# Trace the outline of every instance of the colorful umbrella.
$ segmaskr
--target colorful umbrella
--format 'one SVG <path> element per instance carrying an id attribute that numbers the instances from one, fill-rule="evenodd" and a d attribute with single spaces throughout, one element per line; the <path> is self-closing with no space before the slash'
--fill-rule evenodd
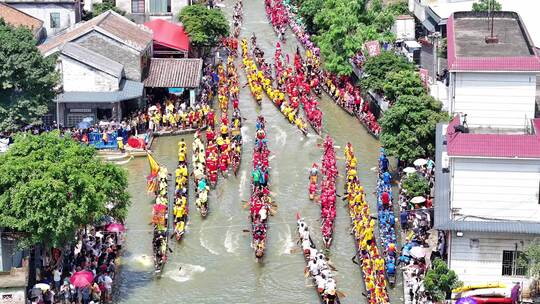
<path id="1" fill-rule="evenodd" d="M 455 304 L 478 304 L 478 302 L 474 299 L 471 297 L 464 297 L 466 298 L 461 298 L 456 301 Z"/>
<path id="2" fill-rule="evenodd" d="M 410 252 L 411 256 L 418 259 L 425 257 L 426 254 L 424 249 L 423 248 L 419 246 L 416 246 L 412 248 L 411 247 Z"/>
<path id="3" fill-rule="evenodd" d="M 124 232 L 125 230 L 125 229 L 124 225 L 117 223 L 112 223 L 107 226 L 106 230 L 110 232 Z"/>
<path id="4" fill-rule="evenodd" d="M 93 273 L 89 271 L 83 270 L 84 271 L 79 271 L 74 273 L 71 277 L 70 279 L 70 283 L 76 287 L 80 288 L 85 287 L 89 285 L 93 282 L 94 277 Z"/>

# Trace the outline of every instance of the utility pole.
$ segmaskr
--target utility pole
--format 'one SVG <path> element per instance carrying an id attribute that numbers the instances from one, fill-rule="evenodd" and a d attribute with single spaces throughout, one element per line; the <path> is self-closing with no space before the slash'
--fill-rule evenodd
<path id="1" fill-rule="evenodd" d="M 437 91 L 437 100 L 439 97 L 439 93 L 437 81 L 438 67 L 438 46 L 439 38 L 441 37 L 441 33 L 439 32 L 434 32 L 427 37 L 431 38 L 433 45 L 433 84 L 436 85 Z"/>

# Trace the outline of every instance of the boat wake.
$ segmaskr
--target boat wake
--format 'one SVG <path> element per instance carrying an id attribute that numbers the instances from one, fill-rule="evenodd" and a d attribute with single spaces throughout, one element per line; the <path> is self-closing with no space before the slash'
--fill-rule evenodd
<path id="1" fill-rule="evenodd" d="M 191 280 L 195 274 L 204 272 L 207 269 L 204 267 L 199 265 L 187 264 L 174 264 L 174 270 L 170 270 L 165 273 L 165 277 L 166 277 L 178 282 L 185 282 Z"/>
<path id="2" fill-rule="evenodd" d="M 247 179 L 247 174 L 245 170 L 242 170 L 239 185 L 239 195 L 241 198 L 244 197 L 244 192 L 245 186 Z"/>
<path id="3" fill-rule="evenodd" d="M 144 255 L 138 255 L 133 257 L 128 260 L 128 264 L 132 266 L 144 268 L 148 268 L 153 266 L 153 261 L 151 256 L 142 254 Z"/>
<path id="4" fill-rule="evenodd" d="M 287 226 L 287 230 L 284 244 L 283 245 L 283 249 L 280 255 L 287 254 L 291 254 L 292 249 L 296 248 L 295 247 L 295 243 L 294 243 L 290 227 L 287 223 L 286 228 Z"/>
<path id="5" fill-rule="evenodd" d="M 278 131 L 277 132 L 275 139 L 275 142 L 280 142 L 282 146 L 285 146 L 287 138 L 287 134 L 284 130 L 279 127 L 275 125 L 271 126 Z"/>
<path id="6" fill-rule="evenodd" d="M 214 255 L 219 255 L 219 253 L 211 248 L 210 248 L 208 244 L 208 240 L 204 238 L 203 229 L 204 231 L 204 223 L 203 226 L 201 228 L 199 235 L 200 245 L 204 248 L 209 252 Z"/>
<path id="7" fill-rule="evenodd" d="M 237 233 L 234 241 L 233 239 L 235 235 L 233 232 L 232 228 L 229 228 L 227 231 L 226 236 L 224 242 L 224 246 L 228 254 L 229 253 L 236 253 L 237 250 L 239 246 L 238 245 L 238 235 Z"/>

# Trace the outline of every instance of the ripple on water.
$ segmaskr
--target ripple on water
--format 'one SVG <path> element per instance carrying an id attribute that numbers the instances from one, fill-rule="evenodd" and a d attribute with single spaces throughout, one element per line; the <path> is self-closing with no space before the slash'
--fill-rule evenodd
<path id="1" fill-rule="evenodd" d="M 188 264 L 180 264 L 176 263 L 172 265 L 173 270 L 166 271 L 164 277 L 171 279 L 178 282 L 186 282 L 193 279 L 194 275 L 206 271 L 206 268 L 200 265 Z"/>

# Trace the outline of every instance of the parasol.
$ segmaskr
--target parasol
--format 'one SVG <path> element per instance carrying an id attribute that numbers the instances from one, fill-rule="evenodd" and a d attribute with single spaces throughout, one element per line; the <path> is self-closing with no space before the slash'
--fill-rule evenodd
<path id="1" fill-rule="evenodd" d="M 416 170 L 416 169 L 412 167 L 405 167 L 407 168 L 403 169 L 403 173 L 404 172 L 408 174 L 411 174 L 417 171 Z"/>
<path id="2" fill-rule="evenodd" d="M 456 301 L 455 304 L 478 304 L 478 303 L 474 298 L 470 297 L 464 297 L 466 298 L 461 298 Z"/>
<path id="3" fill-rule="evenodd" d="M 422 158 L 418 158 L 420 159 L 416 159 L 413 163 L 414 165 L 419 167 L 427 164 L 427 160 Z"/>
<path id="4" fill-rule="evenodd" d="M 50 285 L 45 283 L 39 283 L 35 285 L 34 286 L 33 288 L 39 289 L 43 291 L 49 290 L 50 289 Z"/>
<path id="5" fill-rule="evenodd" d="M 415 196 L 417 197 L 413 197 L 410 202 L 414 204 L 421 204 L 425 202 L 426 200 L 426 198 L 422 196 Z"/>
<path id="6" fill-rule="evenodd" d="M 141 148 L 145 147 L 144 139 L 140 138 L 139 138 L 132 136 L 133 137 L 129 137 L 128 142 L 127 142 L 130 147 L 135 148 Z"/>
<path id="7" fill-rule="evenodd" d="M 110 232 L 124 232 L 125 230 L 125 229 L 124 225 L 117 223 L 112 223 L 107 226 L 106 230 Z"/>
<path id="8" fill-rule="evenodd" d="M 416 246 L 410 249 L 410 255 L 415 258 L 419 259 L 425 257 L 426 254 L 424 249 L 423 248 L 419 246 Z"/>
<path id="9" fill-rule="evenodd" d="M 76 272 L 72 275 L 70 279 L 70 283 L 76 287 L 80 288 L 85 287 L 91 284 L 94 278 L 94 276 L 92 272 L 84 270 L 85 271 L 80 271 Z"/>

